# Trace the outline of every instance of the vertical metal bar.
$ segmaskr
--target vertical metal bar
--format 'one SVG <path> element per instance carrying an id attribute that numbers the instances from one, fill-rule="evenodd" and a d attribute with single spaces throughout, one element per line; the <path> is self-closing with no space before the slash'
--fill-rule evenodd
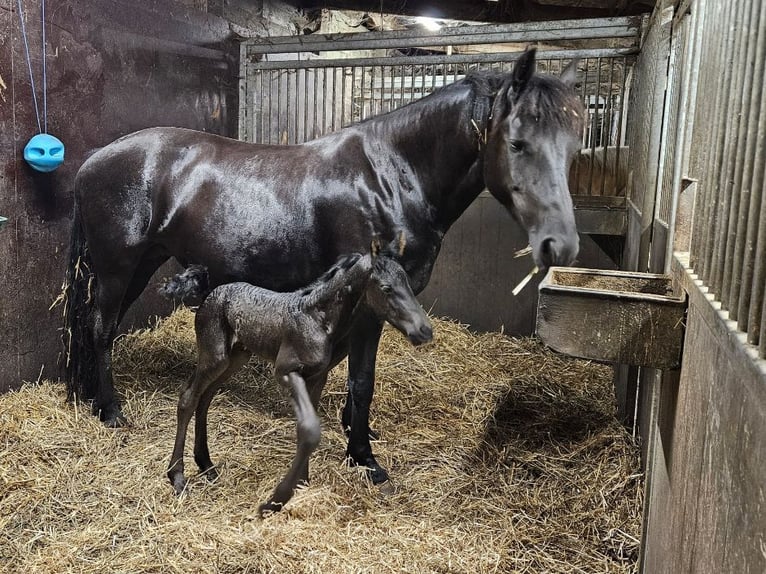
<path id="1" fill-rule="evenodd" d="M 316 139 L 318 136 L 318 110 L 320 97 L 319 86 L 319 68 L 313 68 L 313 86 L 314 88 L 312 98 L 313 105 L 312 106 L 312 114 L 313 132 L 312 139 Z"/>
<path id="2" fill-rule="evenodd" d="M 290 144 L 291 126 L 291 102 L 290 91 L 291 77 L 293 74 L 294 70 L 287 70 L 285 73 L 285 121 L 286 125 L 285 134 L 286 137 L 282 138 L 280 143 Z"/>
<path id="3" fill-rule="evenodd" d="M 630 70 L 628 69 L 627 58 L 623 57 L 622 78 L 620 96 L 620 110 L 617 127 L 616 144 L 617 147 L 615 155 L 615 173 L 621 173 L 621 166 L 620 161 L 621 149 L 623 145 L 622 139 L 624 135 L 622 131 L 623 119 L 625 117 L 627 106 L 625 99 L 627 79 Z M 621 183 L 626 186 L 625 192 L 627 195 L 627 180 Z"/>
<path id="4" fill-rule="evenodd" d="M 749 103 L 743 116 L 744 123 L 747 128 L 743 152 L 736 153 L 739 159 L 735 173 L 733 190 L 739 197 L 739 206 L 736 225 L 737 231 L 732 257 L 731 282 L 728 306 L 731 319 L 738 320 L 740 313 L 739 301 L 742 285 L 746 238 L 750 213 L 750 183 L 752 179 L 757 142 L 762 136 L 757 130 L 759 113 L 761 106 L 761 95 L 766 67 L 766 59 L 762 56 L 766 51 L 766 9 L 760 3 L 754 2 L 755 7 L 760 10 L 758 18 L 752 20 L 757 23 L 757 36 L 754 45 L 755 65 L 753 69 Z"/>
<path id="5" fill-rule="evenodd" d="M 764 303 L 761 310 L 761 326 L 759 338 L 759 351 L 758 356 L 762 359 L 766 359 L 766 320 L 763 319 L 766 318 L 766 298 L 764 298 Z"/>
<path id="6" fill-rule="evenodd" d="M 388 107 L 389 111 L 396 110 L 396 90 L 394 87 L 394 82 L 395 74 L 393 66 L 388 66 L 388 81 L 390 88 L 391 92 L 388 103 Z"/>
<path id="7" fill-rule="evenodd" d="M 268 132 L 268 143 L 271 144 L 272 142 L 272 133 L 274 125 L 273 112 L 274 86 L 274 76 L 277 71 L 269 70 L 269 112 L 267 120 Z"/>
<path id="8" fill-rule="evenodd" d="M 347 70 L 346 66 L 341 66 L 341 88 L 342 96 L 340 114 L 341 112 L 341 128 L 347 127 L 348 123 L 346 115 L 346 101 L 347 93 L 346 82 Z"/>
<path id="9" fill-rule="evenodd" d="M 753 175 L 749 183 L 750 193 L 749 210 L 751 215 L 748 219 L 744 245 L 744 254 L 742 266 L 741 281 L 738 311 L 738 329 L 749 333 L 749 324 L 753 285 L 756 263 L 755 259 L 759 238 L 760 227 L 765 219 L 759 219 L 758 214 L 762 217 L 764 186 L 764 168 L 766 164 L 766 140 L 763 136 L 766 131 L 766 90 L 761 91 L 759 116 L 756 131 L 755 153 L 753 164 Z M 760 235 L 762 240 L 765 232 Z M 743 185 L 749 185 L 746 180 Z"/>
<path id="10" fill-rule="evenodd" d="M 605 195 L 606 170 L 608 163 L 609 135 L 611 132 L 611 125 L 613 113 L 613 95 L 612 93 L 613 87 L 614 58 L 609 58 L 609 76 L 604 113 L 602 117 L 601 146 L 604 150 L 600 167 L 601 183 L 599 195 Z M 614 181 L 617 182 L 618 172 L 614 171 Z M 616 194 L 616 188 L 611 194 Z"/>
<path id="11" fill-rule="evenodd" d="M 722 71 L 726 48 L 728 21 L 727 14 L 725 13 L 710 19 L 714 23 L 710 38 L 715 39 L 708 44 L 716 47 L 709 52 L 709 57 L 705 59 L 706 85 L 717 86 L 715 97 L 705 100 L 707 116 L 702 120 L 711 126 L 706 129 L 703 151 L 704 158 L 700 175 L 701 181 L 700 189 L 703 209 L 701 220 L 697 228 L 702 231 L 698 263 L 696 270 L 704 282 L 708 279 L 711 248 L 711 239 L 715 226 L 715 210 L 717 206 L 717 196 L 711 173 L 711 164 L 717 156 L 716 147 L 718 133 L 717 110 L 721 101 L 724 87 L 720 77 Z M 716 3 L 715 8 L 728 13 L 730 6 L 726 6 Z M 714 80 L 715 74 L 719 77 Z"/>
<path id="12" fill-rule="evenodd" d="M 336 86 L 337 74 L 337 67 L 332 67 L 332 86 L 331 109 L 331 131 L 333 132 L 337 130 L 336 122 L 337 92 Z"/>
<path id="13" fill-rule="evenodd" d="M 309 97 L 309 68 L 303 69 L 303 90 L 304 94 L 303 103 L 303 119 L 302 138 L 302 142 L 306 142 L 310 139 L 308 133 L 308 119 Z"/>
<path id="14" fill-rule="evenodd" d="M 723 254 L 721 301 L 724 309 L 732 310 L 734 283 L 738 291 L 739 284 L 733 277 L 735 247 L 740 234 L 739 221 L 742 167 L 744 163 L 744 156 L 748 135 L 747 119 L 751 108 L 752 80 L 757 65 L 756 50 L 758 24 L 761 8 L 761 2 L 752 2 L 750 12 L 744 21 L 743 34 L 746 47 L 740 58 L 740 76 L 742 80 L 741 96 L 738 103 L 738 114 L 736 147 L 732 145 L 727 164 L 726 184 L 732 183 L 726 192 L 730 197 L 730 205 L 727 229 L 726 248 Z M 736 320 L 735 316 L 730 314 L 730 318 Z"/>
<path id="15" fill-rule="evenodd" d="M 582 144 L 585 145 L 588 122 L 584 120 L 589 119 L 589 104 L 587 98 L 587 87 L 589 67 L 589 58 L 584 58 L 584 76 L 581 88 L 581 99 L 583 102 L 583 109 L 585 110 L 586 118 L 583 118 L 584 132 L 582 135 Z M 578 160 L 575 165 L 575 186 L 574 186 L 578 194 L 580 187 L 580 180 L 582 176 L 580 168 L 582 161 Z"/>
<path id="16" fill-rule="evenodd" d="M 415 66 L 410 66 L 410 72 L 409 76 L 411 85 L 410 86 L 410 94 L 409 101 L 410 103 L 416 99 L 415 94 L 415 83 L 417 71 Z"/>
<path id="17" fill-rule="evenodd" d="M 732 154 L 736 147 L 738 122 L 730 120 L 737 117 L 739 112 L 738 105 L 741 99 L 741 74 L 744 63 L 743 41 L 746 37 L 742 30 L 746 1 L 735 2 L 736 10 L 731 32 L 735 36 L 732 49 L 732 59 L 729 65 L 728 95 L 724 103 L 725 107 L 719 110 L 722 126 L 720 163 L 717 167 L 718 174 L 715 180 L 722 196 L 720 199 L 719 226 L 714 239 L 710 283 L 711 290 L 717 293 L 721 302 L 725 301 L 722 290 L 723 274 L 723 262 L 728 236 L 730 201 L 731 195 L 730 176 L 734 159 Z"/>
<path id="18" fill-rule="evenodd" d="M 365 112 L 366 108 L 365 103 L 366 98 L 365 93 L 366 88 L 367 90 L 367 67 L 362 65 L 361 82 L 361 89 L 359 90 L 360 98 L 362 105 L 359 112 L 359 119 L 362 120 L 368 116 Z M 372 101 L 374 94 L 370 88 L 370 101 Z M 374 69 L 372 69 L 370 73 L 374 73 Z"/>
<path id="19" fill-rule="evenodd" d="M 370 77 L 370 115 L 373 116 L 379 113 L 375 108 L 375 87 L 376 81 L 375 66 L 371 66 Z"/>
<path id="20" fill-rule="evenodd" d="M 754 255 L 754 265 L 751 297 L 748 315 L 748 321 L 747 342 L 754 345 L 759 345 L 759 339 L 762 328 L 764 301 L 764 294 L 766 290 L 766 190 L 766 181 L 763 174 L 766 170 L 766 166 L 762 162 L 759 166 L 761 185 L 758 235 Z"/>
<path id="21" fill-rule="evenodd" d="M 593 190 L 594 168 L 595 155 L 597 140 L 596 134 L 598 133 L 598 124 L 600 104 L 601 80 L 601 67 L 602 65 L 601 58 L 597 58 L 596 94 L 595 95 L 595 111 L 591 128 L 591 153 L 589 169 L 589 179 L 588 186 L 590 196 L 596 195 Z"/>

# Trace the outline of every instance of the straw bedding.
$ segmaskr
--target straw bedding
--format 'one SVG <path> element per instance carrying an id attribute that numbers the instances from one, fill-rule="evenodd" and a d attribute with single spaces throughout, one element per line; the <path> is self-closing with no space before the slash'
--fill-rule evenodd
<path id="1" fill-rule="evenodd" d="M 165 476 L 175 428 L 175 408 L 180 384 L 193 370 L 195 353 L 191 311 L 179 310 L 154 328 L 125 336 L 116 342 L 114 369 L 131 427 L 107 431 L 80 406 L 66 405 L 63 386 L 45 382 L 0 397 L 0 572 L 101 572 L 448 573 L 636 572 L 642 491 L 637 447 L 615 418 L 609 368 L 555 356 L 530 339 L 512 339 L 499 334 L 474 335 L 458 323 L 434 319 L 436 342 L 416 350 L 388 327 L 382 339 L 371 425 L 383 436 L 373 447 L 380 462 L 391 471 L 393 494 L 368 484 L 359 470 L 344 465 L 345 440 L 338 423 L 345 395 L 343 365 L 333 372 L 321 404 L 323 441 L 311 460 L 312 485 L 299 491 L 283 512 L 261 521 L 256 512 L 287 468 L 295 449 L 292 409 L 265 366 L 251 362 L 214 401 L 209 420 L 211 455 L 223 472 L 216 483 L 193 477 L 187 494 L 176 499 Z M 196 468 L 187 447 L 187 472 L 193 476 Z"/>

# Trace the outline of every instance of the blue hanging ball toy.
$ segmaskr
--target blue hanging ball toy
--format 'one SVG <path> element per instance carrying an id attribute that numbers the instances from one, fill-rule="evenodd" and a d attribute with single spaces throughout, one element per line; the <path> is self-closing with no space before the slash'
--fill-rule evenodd
<path id="1" fill-rule="evenodd" d="M 30 165 L 34 169 L 41 172 L 50 172 L 56 169 L 63 163 L 65 148 L 63 143 L 57 138 L 49 134 L 41 133 L 32 137 L 24 149 L 24 158 Z"/>

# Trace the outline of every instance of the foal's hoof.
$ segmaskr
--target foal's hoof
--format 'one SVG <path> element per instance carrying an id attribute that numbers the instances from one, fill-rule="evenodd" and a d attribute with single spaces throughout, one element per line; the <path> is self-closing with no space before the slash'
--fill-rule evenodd
<path id="1" fill-rule="evenodd" d="M 271 501 L 261 504 L 258 509 L 261 518 L 266 518 L 273 514 L 281 511 L 284 505 L 283 503 Z"/>
<path id="2" fill-rule="evenodd" d="M 175 495 L 180 497 L 184 492 L 187 485 L 187 480 L 183 474 L 179 474 L 181 475 L 174 476 L 170 478 L 171 482 L 173 486 Z"/>

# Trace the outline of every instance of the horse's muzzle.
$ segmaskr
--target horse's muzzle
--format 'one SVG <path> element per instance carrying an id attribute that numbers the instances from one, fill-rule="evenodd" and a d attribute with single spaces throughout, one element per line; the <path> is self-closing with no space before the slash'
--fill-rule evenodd
<path id="1" fill-rule="evenodd" d="M 413 345 L 418 346 L 430 342 L 433 338 L 433 332 L 432 327 L 428 324 L 423 325 L 417 330 L 408 331 L 407 336 L 409 340 Z"/>
<path id="2" fill-rule="evenodd" d="M 564 237 L 548 236 L 541 241 L 538 254 L 537 261 L 539 267 L 546 269 L 552 266 L 570 266 L 575 260 L 579 251 L 579 240 L 576 235 L 573 241 Z"/>

